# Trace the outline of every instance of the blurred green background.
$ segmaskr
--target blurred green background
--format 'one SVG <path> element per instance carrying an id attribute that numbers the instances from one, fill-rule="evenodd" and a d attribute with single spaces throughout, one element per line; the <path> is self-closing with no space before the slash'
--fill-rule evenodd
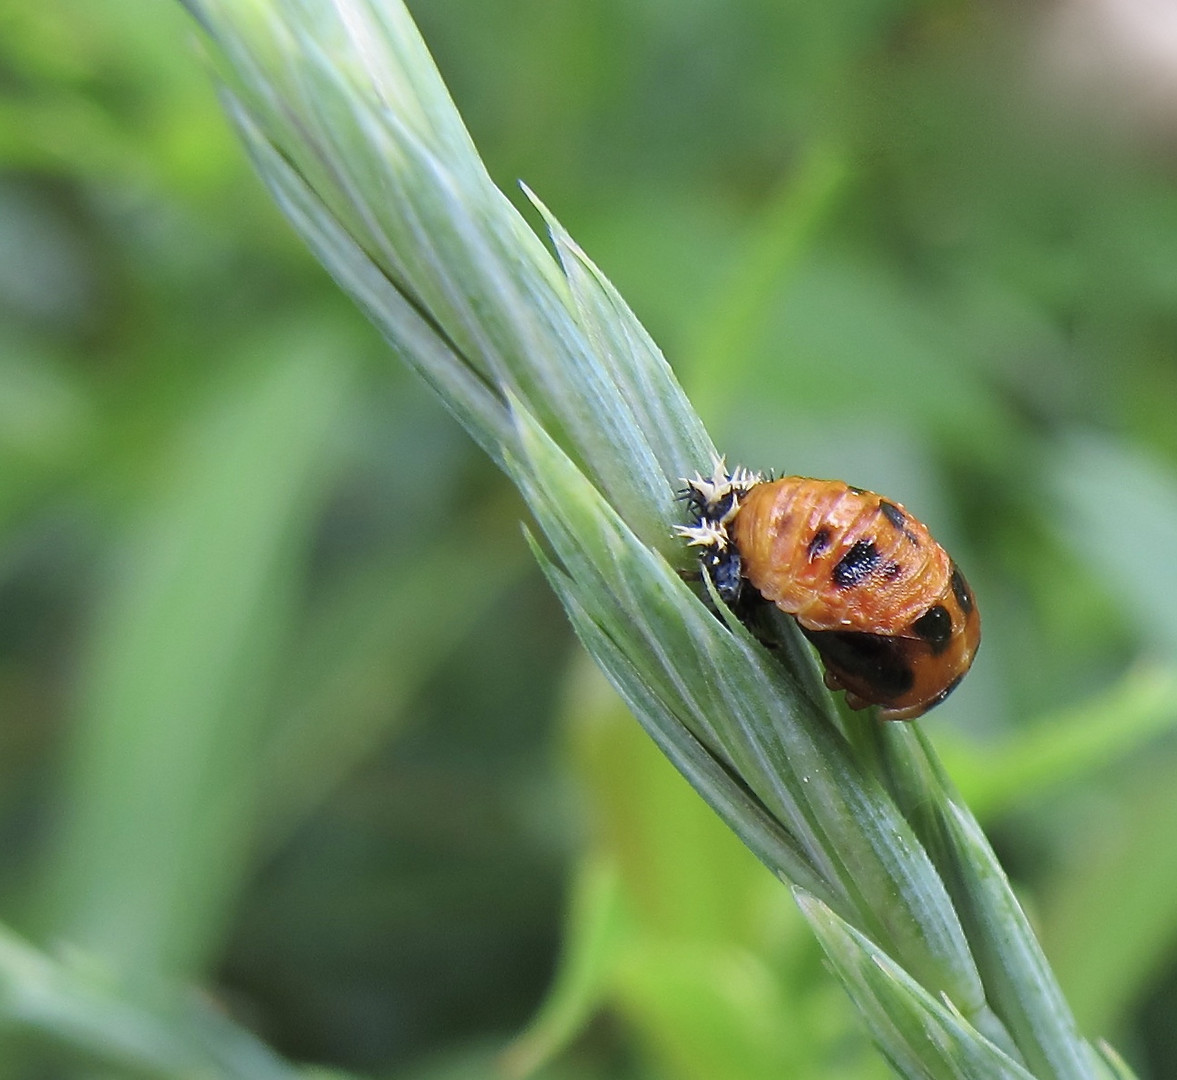
<path id="1" fill-rule="evenodd" d="M 588 670 L 522 544 L 519 499 L 336 291 L 278 216 L 227 128 L 187 17 L 161 0 L 7 0 L 0 19 L 0 921 L 55 957 L 81 951 L 129 1001 L 175 980 L 200 984 L 213 1001 L 291 1059 L 416 1080 L 526 1073 L 576 1080 L 885 1077 L 783 891 L 717 825 Z M 768 470 L 838 477 L 891 494 L 931 524 L 967 572 L 982 602 L 986 638 L 973 676 L 925 725 L 996 842 L 1087 1034 L 1108 1037 L 1148 1079 L 1177 1076 L 1177 319 L 1177 46 L 1127 2 L 1002 5 L 929 0 L 749 0 L 671 4 L 648 0 L 435 0 L 410 5 L 495 179 L 508 191 L 525 178 L 617 285 L 669 356 L 729 460 Z M 31 1032 L 0 992 L 0 1079 L 102 1074 L 50 1024 Z"/>

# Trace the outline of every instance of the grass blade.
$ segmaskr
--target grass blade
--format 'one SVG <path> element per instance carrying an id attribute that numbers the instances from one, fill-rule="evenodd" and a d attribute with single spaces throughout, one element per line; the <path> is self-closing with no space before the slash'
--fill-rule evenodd
<path id="1" fill-rule="evenodd" d="M 127 970 L 185 975 L 199 970 L 242 873 L 251 837 L 239 827 L 252 805 L 261 719 L 280 646 L 289 629 L 296 563 L 305 554 L 323 473 L 324 442 L 344 398 L 350 367 L 323 355 L 311 339 L 229 391 L 196 419 L 171 457 L 160 495 L 119 550 L 118 565 L 94 634 L 95 646 L 79 699 L 80 723 L 66 795 L 68 814 L 50 888 L 57 935 L 119 960 Z"/>
<path id="2" fill-rule="evenodd" d="M 885 953 L 814 898 L 795 889 L 797 902 L 817 935 L 834 970 L 863 1015 L 877 1045 L 901 1076 L 934 1078 L 938 1080 L 1035 1080 L 1031 1073 L 972 1028 L 953 1010 L 931 996 Z"/>

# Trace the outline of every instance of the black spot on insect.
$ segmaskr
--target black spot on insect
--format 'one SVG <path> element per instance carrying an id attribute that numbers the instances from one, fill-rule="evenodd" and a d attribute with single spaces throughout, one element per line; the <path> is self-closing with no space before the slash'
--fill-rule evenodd
<path id="1" fill-rule="evenodd" d="M 902 565 L 896 562 L 891 562 L 884 567 L 882 573 L 884 577 L 887 581 L 894 581 L 898 579 L 902 571 Z"/>
<path id="2" fill-rule="evenodd" d="M 903 532 L 909 542 L 918 547 L 920 542 L 918 536 L 909 528 L 907 515 L 896 505 L 886 500 L 880 500 L 879 509 L 893 527 Z"/>
<path id="3" fill-rule="evenodd" d="M 901 645 L 896 639 L 880 635 L 846 631 L 812 631 L 802 628 L 804 634 L 814 644 L 827 666 L 835 675 L 844 676 L 846 682 L 864 684 L 870 688 L 870 697 L 882 701 L 895 699 L 910 691 L 914 684 L 914 673 L 904 657 Z"/>
<path id="4" fill-rule="evenodd" d="M 940 654 L 947 648 L 952 636 L 952 621 L 950 613 L 941 604 L 936 604 L 912 624 L 912 630 L 931 645 L 934 654 Z"/>
<path id="5" fill-rule="evenodd" d="M 829 547 L 830 541 L 830 530 L 825 527 L 821 527 L 814 534 L 807 546 L 807 554 L 810 561 L 812 561 L 824 552 Z"/>
<path id="6" fill-rule="evenodd" d="M 970 590 L 963 576 L 957 567 L 953 563 L 951 577 L 951 585 L 953 593 L 963 613 L 967 616 L 973 611 L 974 603 Z"/>
<path id="7" fill-rule="evenodd" d="M 880 554 L 872 540 L 861 540 L 856 542 L 834 567 L 832 575 L 834 581 L 840 588 L 850 588 L 862 583 L 876 567 L 880 559 Z"/>
<path id="8" fill-rule="evenodd" d="M 880 500 L 879 508 L 882 513 L 893 526 L 898 529 L 904 529 L 906 524 L 906 516 L 900 508 L 893 504 L 885 500 Z"/>

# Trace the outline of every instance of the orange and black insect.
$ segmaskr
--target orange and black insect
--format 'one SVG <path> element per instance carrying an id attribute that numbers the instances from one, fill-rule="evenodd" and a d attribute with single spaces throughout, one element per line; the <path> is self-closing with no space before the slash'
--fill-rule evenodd
<path id="1" fill-rule="evenodd" d="M 713 477 L 690 480 L 684 494 L 694 520 L 678 531 L 701 550 L 701 561 L 722 600 L 740 611 L 750 590 L 794 617 L 823 660 L 827 687 L 847 691 L 847 704 L 856 709 L 878 704 L 881 720 L 913 719 L 943 701 L 954 690 L 971 665 L 980 641 L 980 621 L 972 591 L 957 567 L 924 526 L 897 503 L 841 482 L 792 477 L 768 481 L 739 468 L 729 475 L 720 466 Z"/>

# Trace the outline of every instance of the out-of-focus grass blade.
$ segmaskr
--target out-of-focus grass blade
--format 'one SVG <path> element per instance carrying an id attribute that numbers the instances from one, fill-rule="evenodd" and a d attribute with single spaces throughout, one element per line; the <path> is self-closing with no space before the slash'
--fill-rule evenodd
<path id="1" fill-rule="evenodd" d="M 1141 763 L 1132 771 L 1131 788 L 1116 805 L 1116 816 L 1132 825 L 1115 829 L 1111 836 L 1086 836 L 1083 856 L 1052 879 L 1043 902 L 1044 939 L 1078 1018 L 1090 1031 L 1111 1032 L 1151 980 L 1162 970 L 1177 941 L 1177 906 L 1157 900 L 1177 896 L 1177 857 L 1172 852 L 1172 839 L 1177 829 L 1177 801 L 1173 798 L 1175 761 L 1171 749 L 1150 765 Z"/>
<path id="2" fill-rule="evenodd" d="M 40 1035 L 59 1047 L 67 1047 L 98 1065 L 135 1076 L 206 1077 L 210 1080 L 306 1080 L 305 1076 L 209 1004 L 187 993 L 161 985 L 153 990 L 150 1007 L 124 993 L 125 986 L 100 958 L 75 953 L 71 959 L 57 960 L 33 948 L 8 929 L 0 925 L 0 1037 L 19 1033 Z"/>
<path id="3" fill-rule="evenodd" d="M 20 465 L 33 471 L 61 467 L 92 442 L 96 420 L 79 374 L 71 370 L 33 343 L 0 331 L 0 460 L 7 462 L 7 469 Z M 0 207 L 10 212 L 20 208 L 6 207 Z M 4 497 L 11 497 L 5 485 Z"/>
<path id="4" fill-rule="evenodd" d="M 839 734 L 815 704 L 813 717 L 796 715 L 807 702 L 801 685 L 785 684 L 790 677 L 737 628 L 728 630 L 708 612 L 664 561 L 638 541 L 562 453 L 530 419 L 520 413 L 521 442 L 528 456 L 511 470 L 563 567 L 545 567 L 585 643 L 658 743 L 695 738 L 721 760 L 726 757 L 770 815 L 786 826 L 793 840 L 781 849 L 788 863 L 770 863 L 773 869 L 807 885 L 817 878 L 822 892 L 896 948 L 923 980 L 945 991 L 967 1011 L 984 1009 L 984 996 L 965 941 L 939 877 L 885 791 L 856 769 Z M 700 790 L 722 814 L 737 806 L 731 792 L 710 784 Z M 729 823 L 747 833 L 747 821 Z"/>
<path id="5" fill-rule="evenodd" d="M 1177 879 L 1177 853 L 1169 839 L 1174 823 L 1172 793 L 1177 766 L 1169 754 L 1134 778 L 1135 795 L 1127 797 L 1135 827 L 1123 833 L 1116 850 L 1098 855 L 1058 879 L 1048 924 L 1061 978 L 1072 990 L 1078 1014 L 1098 1029 L 1107 1030 L 1177 936 L 1177 920 L 1170 905 L 1156 903 L 1157 895 L 1168 895 Z M 1072 546 L 1107 583 L 1133 624 L 1143 628 L 1142 644 L 1149 653 L 1170 662 L 1177 656 L 1177 569 L 1173 563 L 1171 537 L 1177 534 L 1177 476 L 1163 465 L 1110 440 L 1086 433 L 1071 435 L 1048 462 L 1048 478 L 1061 504 L 1059 540 Z"/>
<path id="6" fill-rule="evenodd" d="M 115 960 L 125 970 L 187 974 L 199 969 L 239 880 L 252 829 L 258 743 L 273 686 L 275 655 L 284 641 L 322 482 L 326 436 L 339 414 L 352 367 L 344 358 L 329 355 L 313 335 L 263 342 L 263 352 L 279 359 L 234 384 L 194 418 L 167 459 L 160 490 L 118 548 L 105 596 L 91 628 L 90 656 L 78 695 L 79 721 L 64 798 L 68 811 L 50 889 L 51 933 Z"/>
<path id="7" fill-rule="evenodd" d="M 0 527 L 9 532 L 0 555 L 0 578 L 8 572 L 7 562 L 12 553 L 13 525 L 31 513 L 34 520 L 39 516 L 48 494 L 96 460 L 95 445 L 100 425 L 87 393 L 88 388 L 81 370 L 68 367 L 36 341 L 26 339 L 0 325 L 0 477 Z M 0 220 L 23 208 L 6 206 L 0 189 Z"/>
<path id="8" fill-rule="evenodd" d="M 409 554 L 398 550 L 389 559 L 357 570 L 318 614 L 304 640 L 292 652 L 284 675 L 274 732 L 263 751 L 260 770 L 259 826 L 265 845 L 277 844 L 308 814 L 401 722 L 411 699 L 440 661 L 494 601 L 519 581 L 525 567 L 522 549 L 470 541 L 483 533 L 476 518 L 459 537 L 443 539 Z"/>
<path id="9" fill-rule="evenodd" d="M 1102 1040 L 1096 1042 L 1096 1049 L 1104 1069 L 1107 1080 L 1137 1080 L 1134 1073 L 1120 1055 L 1108 1044 Z"/>
<path id="10" fill-rule="evenodd" d="M 654 932 L 642 936 L 627 949 L 617 975 L 617 989 L 623 1008 L 669 1066 L 667 1074 L 683 1080 L 777 1080 L 798 1075 L 798 1065 L 804 1054 L 804 1041 L 788 1023 L 785 990 L 773 969 L 755 954 L 706 940 L 663 937 Z"/>
<path id="11" fill-rule="evenodd" d="M 1177 658 L 1177 562 L 1172 557 L 1172 537 L 1177 536 L 1177 479 L 1171 471 L 1118 443 L 1089 434 L 1076 433 L 1062 441 L 1055 454 L 1047 459 L 1047 480 L 1059 501 L 1059 510 L 1048 519 L 1058 530 L 1059 540 L 1077 552 L 1107 584 L 1125 611 L 1134 613 L 1133 623 L 1145 629 L 1144 645 L 1151 653 L 1171 662 Z"/>
<path id="12" fill-rule="evenodd" d="M 800 890 L 794 890 L 798 904 L 819 938 L 834 970 L 861 1012 L 878 1046 L 900 1076 L 917 1080 L 1035 1080 L 1035 1076 L 966 1023 L 959 1013 L 932 997 L 888 956 L 819 901 Z"/>
<path id="13" fill-rule="evenodd" d="M 826 145 L 815 144 L 801 157 L 749 227 L 743 250 L 738 252 L 734 272 L 699 321 L 699 335 L 685 360 L 686 376 L 693 397 L 706 404 L 716 417 L 731 406 L 732 388 L 747 384 L 740 371 L 752 354 L 755 341 L 763 331 L 786 280 L 809 251 L 815 236 L 845 189 L 851 173 L 844 155 Z"/>
<path id="14" fill-rule="evenodd" d="M 997 747 L 978 746 L 949 731 L 937 732 L 936 742 L 940 757 L 973 813 L 982 820 L 1018 802 L 1036 798 L 1112 764 L 1177 725 L 1177 671 L 1144 664 L 1134 668 L 1105 693 L 1033 722 Z"/>
<path id="15" fill-rule="evenodd" d="M 556 979 L 535 1018 L 504 1052 L 499 1063 L 505 1080 L 529 1077 L 558 1054 L 580 1032 L 602 1000 L 606 987 L 612 981 L 624 922 L 618 869 L 602 859 L 589 856 L 582 861 L 572 882 L 572 893 L 565 925 L 564 948 Z"/>

